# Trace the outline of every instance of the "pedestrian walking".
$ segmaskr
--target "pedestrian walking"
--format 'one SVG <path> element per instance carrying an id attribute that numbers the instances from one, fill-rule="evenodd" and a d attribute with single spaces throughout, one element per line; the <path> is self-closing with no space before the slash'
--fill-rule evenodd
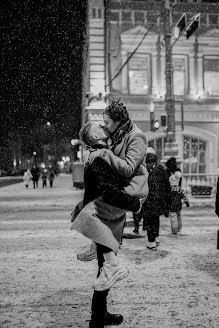
<path id="1" fill-rule="evenodd" d="M 44 169 L 42 173 L 42 177 L 41 175 L 42 181 L 42 188 L 47 187 L 47 180 L 48 174 L 46 169 Z"/>
<path id="2" fill-rule="evenodd" d="M 30 181 L 32 180 L 32 175 L 30 169 L 28 169 L 24 172 L 23 181 L 24 179 L 24 184 L 26 188 L 27 189 L 28 189 Z"/>
<path id="3" fill-rule="evenodd" d="M 31 170 L 33 185 L 34 189 L 37 188 L 38 188 L 38 183 L 40 176 L 40 171 L 38 167 L 34 164 Z"/>
<path id="4" fill-rule="evenodd" d="M 133 233 L 137 235 L 138 236 L 140 235 L 139 232 L 140 223 L 142 219 L 142 210 L 139 214 L 133 213 L 132 212 L 133 218 L 134 228 Z M 150 147 L 147 147 L 147 154 L 150 153 L 155 154 L 155 152 L 154 148 Z M 144 165 L 146 165 L 146 163 L 144 160 Z"/>
<path id="5" fill-rule="evenodd" d="M 85 190 L 83 202 L 83 208 L 78 215 L 78 211 L 73 213 L 73 223 L 71 228 L 76 230 L 85 236 L 95 241 L 98 261 L 98 275 L 93 285 L 94 291 L 91 309 L 92 313 L 89 328 L 102 328 L 106 325 L 113 325 L 120 324 L 123 320 L 122 315 L 110 314 L 107 310 L 107 296 L 110 288 L 118 281 L 124 278 L 128 275 L 128 268 L 120 263 L 117 256 L 125 219 L 125 210 L 140 211 L 141 203 L 139 199 L 126 193 L 122 181 L 121 176 L 103 159 L 97 154 L 96 158 L 92 153 L 85 167 L 85 173 L 84 178 L 85 186 Z M 101 149 L 106 147 L 107 134 L 98 124 L 92 123 L 88 123 L 80 130 L 80 136 L 83 142 L 94 149 Z"/>
<path id="6" fill-rule="evenodd" d="M 113 100 L 109 106 L 107 106 L 103 113 L 104 128 L 108 136 L 108 149 L 99 149 L 92 153 L 92 157 L 97 155 L 103 159 L 122 176 L 123 184 L 127 185 L 126 190 L 129 195 L 133 195 L 139 198 L 148 196 L 148 185 L 147 181 L 148 173 L 144 163 L 143 165 L 147 150 L 147 140 L 145 134 L 130 120 L 128 112 L 123 103 Z M 82 252 L 82 254 L 78 254 L 79 258 L 86 260 L 86 258 L 90 259 L 91 257 L 90 251 L 95 251 L 93 247 L 88 247 L 87 252 Z"/>
<path id="7" fill-rule="evenodd" d="M 169 178 L 170 185 L 171 189 L 170 194 L 170 209 L 169 214 L 171 229 L 172 234 L 176 234 L 181 231 L 182 227 L 182 219 L 181 215 L 182 205 L 182 198 L 186 205 L 187 206 L 189 206 L 189 202 L 184 192 L 181 187 L 182 183 L 182 174 L 180 168 L 177 167 L 176 158 L 172 157 L 166 161 L 166 172 Z"/>
<path id="8" fill-rule="evenodd" d="M 52 165 L 49 165 L 48 168 L 48 178 L 50 186 L 51 189 L 53 186 L 54 179 L 55 177 L 55 173 L 54 169 Z"/>
<path id="9" fill-rule="evenodd" d="M 149 152 L 146 156 L 146 164 L 149 175 L 148 180 L 149 191 L 148 196 L 145 202 L 142 207 L 141 213 L 143 220 L 143 230 L 147 230 L 147 235 L 148 241 L 146 247 L 151 250 L 156 250 L 160 242 L 159 236 L 160 222 L 160 216 L 163 215 L 168 217 L 169 207 L 170 184 L 166 173 L 162 164 L 158 164 L 158 159 L 157 155 Z"/>

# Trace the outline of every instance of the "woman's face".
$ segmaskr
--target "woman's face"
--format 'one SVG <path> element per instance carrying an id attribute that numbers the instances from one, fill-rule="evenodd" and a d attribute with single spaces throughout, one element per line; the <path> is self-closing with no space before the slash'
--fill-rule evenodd
<path id="1" fill-rule="evenodd" d="M 114 121 L 108 116 L 110 115 L 104 114 L 103 113 L 104 128 L 110 135 L 113 134 L 118 127 L 120 123 L 119 121 Z"/>

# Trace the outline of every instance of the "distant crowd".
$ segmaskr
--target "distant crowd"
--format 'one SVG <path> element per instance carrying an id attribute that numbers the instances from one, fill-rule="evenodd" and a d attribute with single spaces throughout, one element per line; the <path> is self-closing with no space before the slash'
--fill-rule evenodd
<path id="1" fill-rule="evenodd" d="M 52 189 L 55 176 L 55 171 L 52 165 L 49 165 L 48 168 L 44 168 L 42 171 L 34 164 L 31 169 L 29 167 L 25 172 L 23 178 L 26 189 L 28 189 L 31 182 L 32 180 L 33 185 L 33 189 L 38 188 L 38 186 L 40 178 L 41 178 L 42 182 L 42 188 L 47 187 L 47 180 L 49 184 L 50 189 L 51 187 Z"/>

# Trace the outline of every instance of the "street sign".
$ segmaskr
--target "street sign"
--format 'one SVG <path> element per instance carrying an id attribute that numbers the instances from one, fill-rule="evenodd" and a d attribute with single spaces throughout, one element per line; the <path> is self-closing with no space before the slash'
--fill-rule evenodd
<path id="1" fill-rule="evenodd" d="M 178 38 L 181 32 L 186 28 L 187 22 L 187 17 L 186 13 L 183 13 L 182 15 L 176 24 L 175 28 L 174 29 L 174 34 L 175 38 Z"/>
<path id="2" fill-rule="evenodd" d="M 200 25 L 200 13 L 196 15 L 192 17 L 192 18 L 186 28 L 186 38 L 189 39 L 189 38 L 196 30 Z"/>

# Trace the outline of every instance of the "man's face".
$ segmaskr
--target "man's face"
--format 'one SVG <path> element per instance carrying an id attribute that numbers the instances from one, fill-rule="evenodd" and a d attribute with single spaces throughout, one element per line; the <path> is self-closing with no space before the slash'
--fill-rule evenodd
<path id="1" fill-rule="evenodd" d="M 105 126 L 104 124 L 104 128 L 110 135 L 113 134 L 118 127 L 120 123 L 119 121 L 113 121 L 107 114 L 103 114 L 103 119 Z"/>
<path id="2" fill-rule="evenodd" d="M 103 130 L 105 129 L 100 125 L 96 123 L 93 123 L 91 128 L 90 130 L 90 134 L 94 139 L 99 140 L 104 142 L 108 139 L 109 135 L 108 135 L 107 131 Z"/>

